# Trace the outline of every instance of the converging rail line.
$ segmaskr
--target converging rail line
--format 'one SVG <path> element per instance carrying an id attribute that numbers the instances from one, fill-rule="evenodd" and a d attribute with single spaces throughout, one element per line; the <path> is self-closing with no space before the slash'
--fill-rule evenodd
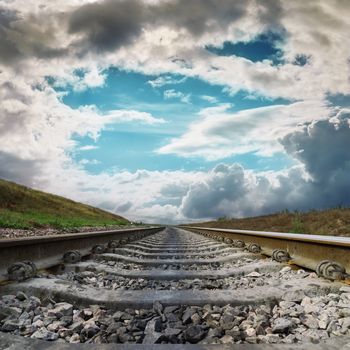
<path id="1" fill-rule="evenodd" d="M 54 350 L 95 349 L 128 349 L 128 344 L 136 344 L 131 348 L 168 349 L 213 349 L 340 349 L 348 349 L 350 345 L 350 288 L 347 284 L 349 268 L 350 239 L 343 237 L 317 236 L 282 233 L 187 227 L 156 227 L 22 239 L 0 241 L 0 349 L 50 349 Z"/>
<path id="2" fill-rule="evenodd" d="M 187 229 L 210 237 L 214 237 L 218 236 L 219 240 L 225 241 L 239 246 L 241 240 L 249 251 L 256 252 L 271 256 L 278 261 L 288 261 L 297 265 L 316 271 L 318 275 L 332 279 L 340 279 L 348 277 L 347 271 L 350 272 L 350 237 L 346 237 L 285 233 L 260 231 L 242 230 L 211 228 L 197 227 L 187 227 Z"/>

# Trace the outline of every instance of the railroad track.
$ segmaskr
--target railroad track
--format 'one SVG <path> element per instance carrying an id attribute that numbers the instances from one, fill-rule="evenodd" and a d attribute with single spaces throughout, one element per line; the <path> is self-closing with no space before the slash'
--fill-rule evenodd
<path id="1" fill-rule="evenodd" d="M 210 349 L 216 344 L 218 348 L 257 349 L 350 349 L 350 287 L 344 282 L 348 276 L 350 239 L 330 238 L 231 230 L 208 229 L 196 227 L 176 228 L 157 228 L 125 230 L 118 232 L 93 233 L 50 238 L 9 241 L 0 241 L 0 274 L 2 281 L 0 288 L 0 349 L 91 349 L 129 349 L 127 344 L 154 349 L 167 349 L 172 346 L 176 349 L 197 348 Z"/>

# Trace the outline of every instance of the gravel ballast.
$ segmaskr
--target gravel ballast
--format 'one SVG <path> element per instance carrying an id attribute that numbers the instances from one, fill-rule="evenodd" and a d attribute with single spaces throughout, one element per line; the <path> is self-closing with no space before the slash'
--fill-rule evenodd
<path id="1" fill-rule="evenodd" d="M 243 306 L 233 307 L 229 305 L 219 307 L 214 305 L 190 306 L 179 305 L 163 307 L 159 302 L 155 302 L 152 309 L 128 309 L 114 312 L 95 305 L 85 308 L 80 308 L 68 303 L 57 303 L 52 299 L 42 300 L 35 297 L 29 297 L 20 291 L 15 295 L 3 295 L 0 300 L 0 323 L 1 331 L 23 336 L 50 341 L 62 341 L 72 343 L 140 343 L 144 344 L 169 343 L 227 344 L 240 343 L 293 343 L 309 341 L 319 342 L 335 336 L 350 335 L 350 287 L 343 286 L 339 292 L 312 298 L 306 296 L 297 301 L 283 300 L 275 305 Z"/>

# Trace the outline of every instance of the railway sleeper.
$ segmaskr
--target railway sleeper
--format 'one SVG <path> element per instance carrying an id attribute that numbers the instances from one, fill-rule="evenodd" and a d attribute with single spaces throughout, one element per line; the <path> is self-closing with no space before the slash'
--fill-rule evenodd
<path id="1" fill-rule="evenodd" d="M 32 278 L 25 281 L 13 282 L 1 287 L 0 308 L 0 346 L 8 346 L 12 350 L 18 344 L 27 349 L 46 349 L 57 345 L 56 349 L 75 349 L 73 345 L 63 344 L 69 342 L 98 343 L 100 349 L 118 349 L 114 346 L 100 343 L 137 343 L 152 348 L 155 343 L 200 344 L 201 350 L 209 344 L 220 344 L 220 348 L 225 348 L 225 344 L 256 343 L 267 343 L 270 350 L 272 343 L 288 343 L 289 348 L 297 349 L 300 342 L 303 349 L 313 349 L 313 344 L 304 342 L 318 342 L 317 347 L 327 349 L 346 347 L 350 334 L 350 288 L 335 280 L 341 276 L 346 276 L 346 271 L 340 264 L 330 260 L 321 262 L 317 269 L 319 275 L 326 278 L 319 278 L 314 274 L 285 264 L 293 262 L 293 258 L 280 249 L 268 253 L 274 259 L 265 259 L 266 250 L 255 242 L 225 237 L 216 232 L 204 235 L 217 239 L 206 238 L 180 230 L 171 228 L 147 237 L 133 235 L 139 240 L 131 244 L 131 239 L 118 240 L 102 244 L 100 249 L 93 249 L 89 261 L 77 261 L 74 251 L 66 255 L 66 268 L 58 275 L 44 274 L 25 261 L 12 269 Z M 181 258 L 183 250 L 197 248 L 204 249 L 216 246 L 218 241 L 224 247 L 240 247 L 239 251 L 226 256 L 219 250 L 215 259 L 164 259 L 169 253 L 156 252 L 158 259 L 128 257 L 117 253 L 122 249 L 126 252 L 130 251 L 129 244 L 145 245 L 147 249 L 162 249 L 179 250 L 177 256 Z M 37 339 L 61 340 L 53 343 L 41 342 Z M 264 344 L 258 344 L 256 349 L 264 349 Z M 278 349 L 283 349 L 284 344 L 278 344 Z M 249 348 L 255 349 L 255 345 L 249 344 Z M 31 274 L 26 273 L 32 268 Z"/>

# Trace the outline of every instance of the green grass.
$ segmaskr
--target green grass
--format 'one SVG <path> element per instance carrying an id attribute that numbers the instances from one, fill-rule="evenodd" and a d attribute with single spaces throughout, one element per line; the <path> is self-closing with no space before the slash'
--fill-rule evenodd
<path id="1" fill-rule="evenodd" d="M 215 221 L 191 224 L 190 225 L 195 226 L 241 229 L 261 231 L 287 232 L 313 234 L 341 236 L 346 236 L 350 237 L 350 208 L 344 207 L 338 207 L 325 210 L 312 210 L 304 212 L 297 211 L 293 212 L 286 210 L 273 214 L 255 217 L 239 218 L 241 219 L 222 217 Z"/>
<path id="2" fill-rule="evenodd" d="M 80 203 L 58 196 L 35 190 L 10 182 L 0 179 L 0 227 L 5 228 L 17 228 L 21 229 L 42 228 L 49 228 L 49 227 L 62 229 L 86 226 L 98 226 L 125 225 L 130 222 L 123 217 Z"/>

